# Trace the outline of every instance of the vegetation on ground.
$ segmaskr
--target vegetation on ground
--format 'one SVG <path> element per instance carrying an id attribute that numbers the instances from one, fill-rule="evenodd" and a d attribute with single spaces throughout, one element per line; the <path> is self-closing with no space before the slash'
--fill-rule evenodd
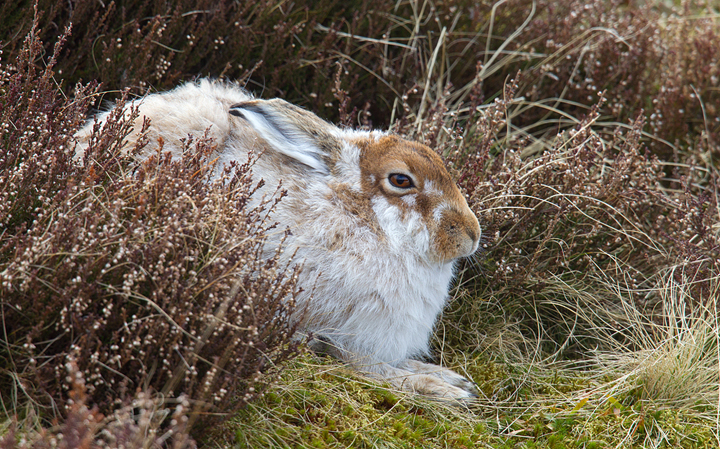
<path id="1" fill-rule="evenodd" d="M 4 2 L 0 7 L 0 321 L 0 447 L 191 447 L 195 445 L 253 447 L 496 447 L 500 448 L 713 447 L 720 445 L 720 378 L 718 157 L 720 140 L 720 3 L 709 2 L 529 0 L 486 2 L 456 0 L 250 1 L 58 1 Z M 123 102 L 203 76 L 238 79 L 259 97 L 282 97 L 346 126 L 386 128 L 429 145 L 442 154 L 483 225 L 483 251 L 458 266 L 458 280 L 433 340 L 438 360 L 476 381 L 482 396 L 471 404 L 444 403 L 391 390 L 299 347 L 288 319 L 296 289 L 293 268 L 260 259 L 259 249 L 266 234 L 277 230 L 246 203 L 255 188 L 250 163 L 229 167 L 222 182 L 209 182 L 211 143 L 203 136 L 188 138 L 186 157 L 174 162 L 160 153 L 137 167 L 118 151 L 130 123 L 118 113 L 101 128 L 81 165 L 73 161 L 73 134 L 105 100 Z"/>

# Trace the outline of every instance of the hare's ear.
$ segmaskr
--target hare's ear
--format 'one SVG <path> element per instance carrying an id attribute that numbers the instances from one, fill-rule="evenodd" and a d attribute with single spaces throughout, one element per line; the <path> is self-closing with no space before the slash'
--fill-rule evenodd
<path id="1" fill-rule="evenodd" d="M 331 161 L 335 159 L 333 153 L 339 151 L 341 145 L 337 138 L 332 135 L 332 126 L 315 115 L 303 109 L 279 99 L 272 100 L 253 100 L 233 105 L 230 109 L 230 114 L 244 118 L 265 141 L 272 146 L 274 150 L 287 156 L 301 163 L 322 174 L 329 174 Z"/>

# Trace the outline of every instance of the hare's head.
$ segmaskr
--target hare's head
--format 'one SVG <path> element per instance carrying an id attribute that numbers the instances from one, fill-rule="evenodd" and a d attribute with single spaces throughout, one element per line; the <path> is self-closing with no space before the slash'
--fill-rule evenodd
<path id="1" fill-rule="evenodd" d="M 361 149 L 360 166 L 362 191 L 374 199 L 376 213 L 381 223 L 388 220 L 399 220 L 416 229 L 426 228 L 428 240 L 427 254 L 433 262 L 446 262 L 473 254 L 477 249 L 481 231 L 477 218 L 468 206 L 465 199 L 445 168 L 442 159 L 427 146 L 405 140 L 393 135 L 387 135 L 375 140 L 361 139 L 356 142 Z M 385 223 L 384 228 L 396 229 L 391 223 Z M 415 237 L 420 239 L 421 231 Z M 407 230 L 407 225 L 399 228 Z"/>
<path id="2" fill-rule="evenodd" d="M 448 263 L 460 257 L 469 256 L 477 250 L 481 232 L 478 221 L 459 189 L 447 171 L 441 158 L 427 146 L 405 140 L 396 136 L 378 132 L 363 132 L 339 129 L 307 111 L 282 100 L 254 100 L 234 105 L 230 110 L 230 114 L 244 118 L 272 149 L 288 158 L 296 168 L 302 165 L 304 181 L 320 182 L 334 186 L 343 185 L 352 193 L 342 195 L 343 201 L 351 203 L 344 209 L 373 222 L 371 228 L 382 232 L 382 236 L 395 251 L 408 250 L 422 256 L 432 263 Z"/>

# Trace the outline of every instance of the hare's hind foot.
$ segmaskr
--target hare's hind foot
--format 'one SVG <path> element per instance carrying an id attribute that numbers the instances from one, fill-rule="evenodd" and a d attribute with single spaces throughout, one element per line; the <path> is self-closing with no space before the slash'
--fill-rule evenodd
<path id="1" fill-rule="evenodd" d="M 478 390 L 473 382 L 452 370 L 436 365 L 409 359 L 402 360 L 392 364 L 378 361 L 368 357 L 363 358 L 355 356 L 334 344 L 329 338 L 322 336 L 317 336 L 308 342 L 310 348 L 317 354 L 327 355 L 347 362 L 355 369 L 375 379 L 387 382 L 396 388 L 408 392 L 442 399 L 471 400 L 478 397 Z"/>
<path id="2" fill-rule="evenodd" d="M 478 391 L 475 383 L 463 376 L 450 369 L 436 365 L 422 362 L 416 360 L 408 359 L 396 364 L 397 367 L 417 374 L 415 375 L 431 376 L 464 392 L 465 395 L 456 397 L 465 399 L 478 397 Z"/>
<path id="3" fill-rule="evenodd" d="M 385 363 L 379 363 L 372 365 L 365 365 L 357 368 L 373 377 L 390 383 L 395 387 L 408 392 L 424 395 L 440 399 L 471 400 L 478 397 L 477 390 L 474 383 L 452 370 L 438 366 L 407 359 L 393 365 Z"/>

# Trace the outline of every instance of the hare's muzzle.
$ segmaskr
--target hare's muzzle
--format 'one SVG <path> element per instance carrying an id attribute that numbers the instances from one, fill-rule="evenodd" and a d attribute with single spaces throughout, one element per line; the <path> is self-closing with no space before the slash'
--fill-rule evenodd
<path id="1" fill-rule="evenodd" d="M 435 250 L 439 259 L 446 262 L 462 257 L 466 257 L 471 255 L 477 250 L 482 232 L 477 219 L 470 209 L 467 207 L 461 210 L 455 209 L 448 209 L 443 211 L 438 224 L 435 242 L 436 245 Z"/>
<path id="2" fill-rule="evenodd" d="M 471 223 L 468 225 L 464 226 L 465 237 L 462 242 L 460 253 L 457 257 L 465 257 L 474 254 L 478 249 L 481 230 L 477 220 L 473 215 L 474 223 L 470 219 Z"/>

